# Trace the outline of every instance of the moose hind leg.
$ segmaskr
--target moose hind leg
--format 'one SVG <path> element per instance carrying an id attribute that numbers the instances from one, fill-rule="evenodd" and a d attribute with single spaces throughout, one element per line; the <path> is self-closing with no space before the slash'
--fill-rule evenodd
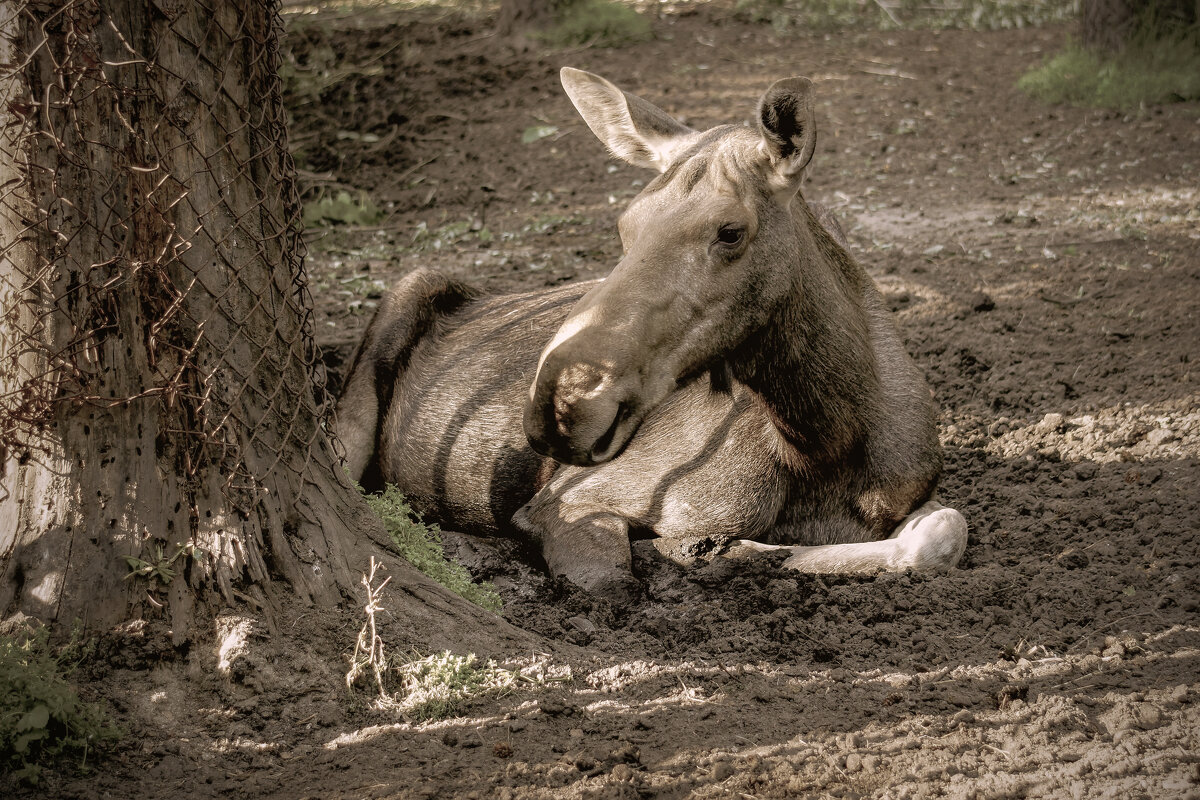
<path id="1" fill-rule="evenodd" d="M 371 481 L 371 471 L 376 465 L 380 427 L 393 397 L 395 384 L 406 367 L 415 347 L 434 325 L 438 317 L 452 313 L 478 293 L 473 289 L 432 270 L 419 269 L 409 274 L 384 296 L 364 335 L 337 403 L 335 414 L 335 431 L 345 450 L 345 464 L 351 478 L 364 484 L 367 489 L 380 488 L 368 484 L 382 480 Z"/>
<path id="2" fill-rule="evenodd" d="M 931 500 L 922 505 L 899 524 L 890 538 L 878 541 L 810 546 L 776 546 L 741 540 L 733 552 L 734 556 L 755 552 L 784 551 L 790 554 L 783 566 L 800 572 L 819 574 L 873 574 L 879 571 L 903 571 L 909 569 L 921 573 L 938 573 L 954 568 L 964 553 L 967 541 L 967 524 L 961 513 Z"/>

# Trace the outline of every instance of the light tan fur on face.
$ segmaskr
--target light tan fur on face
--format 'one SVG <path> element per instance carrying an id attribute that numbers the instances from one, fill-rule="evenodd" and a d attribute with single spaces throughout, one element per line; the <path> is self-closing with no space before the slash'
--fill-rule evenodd
<path id="1" fill-rule="evenodd" d="M 543 350 L 538 360 L 538 370 L 540 371 L 548 354 L 575 336 L 593 325 L 594 314 L 588 309 L 583 309 L 571 316 L 559 329 L 553 338 Z M 531 400 L 535 389 L 532 384 L 530 390 Z"/>
<path id="2" fill-rule="evenodd" d="M 569 418 L 571 409 L 579 403 L 596 397 L 610 388 L 612 381 L 610 373 L 592 364 L 576 363 L 563 369 L 559 374 L 557 391 L 555 396 L 556 416 L 560 421 L 560 426 L 564 426 Z"/>

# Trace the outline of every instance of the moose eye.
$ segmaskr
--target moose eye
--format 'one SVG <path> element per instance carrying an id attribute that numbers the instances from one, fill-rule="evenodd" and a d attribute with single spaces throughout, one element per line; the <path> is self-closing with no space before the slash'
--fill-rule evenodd
<path id="1" fill-rule="evenodd" d="M 745 235 L 745 229 L 740 227 L 727 225 L 719 229 L 717 236 L 717 241 L 722 244 L 728 246 L 733 246 L 741 243 Z"/>

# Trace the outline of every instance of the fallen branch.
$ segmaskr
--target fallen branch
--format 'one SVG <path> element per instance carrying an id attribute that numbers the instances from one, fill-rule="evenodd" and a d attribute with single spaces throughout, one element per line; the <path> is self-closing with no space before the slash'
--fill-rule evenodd
<path id="1" fill-rule="evenodd" d="M 885 70 L 875 69 L 867 67 L 854 67 L 857 71 L 869 74 L 888 77 L 894 77 L 912 80 L 918 80 L 917 76 L 906 73 L 894 68 L 890 68 Z"/>

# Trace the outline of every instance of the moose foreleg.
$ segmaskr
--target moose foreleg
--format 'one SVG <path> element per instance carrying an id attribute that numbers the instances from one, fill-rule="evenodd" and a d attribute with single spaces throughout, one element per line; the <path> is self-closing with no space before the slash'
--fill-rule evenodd
<path id="1" fill-rule="evenodd" d="M 786 551 L 790 554 L 783 566 L 800 572 L 816 574 L 873 574 L 880 571 L 902 571 L 908 569 L 922 573 L 931 573 L 949 570 L 961 559 L 967 543 L 967 523 L 958 511 L 945 507 L 934 501 L 929 501 L 908 516 L 888 539 L 879 541 L 808 546 L 774 546 L 743 540 L 735 544 L 734 557 L 749 552 Z"/>
<path id="2" fill-rule="evenodd" d="M 584 589 L 620 601 L 628 600 L 636 591 L 639 585 L 632 575 L 632 560 L 629 542 L 629 524 L 624 518 L 605 512 L 581 513 L 579 509 L 565 509 L 559 505 L 542 506 L 536 498 L 514 515 L 513 523 L 538 542 L 550 573 L 556 577 L 563 577 Z"/>

